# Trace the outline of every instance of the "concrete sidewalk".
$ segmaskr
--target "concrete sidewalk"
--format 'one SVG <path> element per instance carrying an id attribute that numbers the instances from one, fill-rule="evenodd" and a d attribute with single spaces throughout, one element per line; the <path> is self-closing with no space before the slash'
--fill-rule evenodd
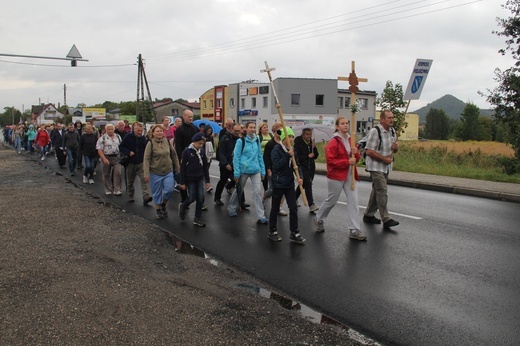
<path id="1" fill-rule="evenodd" d="M 470 179 L 424 174 L 396 171 L 392 171 L 389 178 L 389 184 L 395 185 L 450 193 L 501 200 L 512 202 L 520 203 L 520 184 L 495 182 L 490 181 Z M 369 173 L 365 171 L 364 167 L 358 167 L 360 179 L 364 181 L 370 181 L 370 177 Z M 318 174 L 326 174 L 326 163 L 316 163 L 316 169 Z"/>

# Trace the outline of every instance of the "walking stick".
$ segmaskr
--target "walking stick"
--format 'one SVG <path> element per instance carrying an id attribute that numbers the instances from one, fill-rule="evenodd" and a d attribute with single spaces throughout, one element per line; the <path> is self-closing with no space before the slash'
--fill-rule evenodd
<path id="1" fill-rule="evenodd" d="M 292 149 L 291 143 L 287 135 L 287 131 L 280 103 L 279 102 L 271 75 L 271 71 L 275 71 L 275 68 L 270 68 L 266 60 L 265 63 L 266 69 L 259 71 L 262 72 L 267 72 L 270 82 L 271 87 L 273 92 L 275 103 L 283 130 L 285 134 L 285 138 L 284 142 L 285 142 L 287 148 Z M 295 157 L 293 156 L 291 157 L 294 173 L 299 182 L 300 178 L 301 180 L 299 173 L 298 168 Z M 302 185 L 300 183 L 299 187 L 304 205 L 307 206 L 308 204 L 306 195 Z"/>
<path id="2" fill-rule="evenodd" d="M 402 130 L 403 124 L 405 120 L 411 100 L 408 100 L 404 113 L 401 118 L 399 122 L 399 125 L 396 131 L 396 142 L 398 142 L 400 135 Z"/>

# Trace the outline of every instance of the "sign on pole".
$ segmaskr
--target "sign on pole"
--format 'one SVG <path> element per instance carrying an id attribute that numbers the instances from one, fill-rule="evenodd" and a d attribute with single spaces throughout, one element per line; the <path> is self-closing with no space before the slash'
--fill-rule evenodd
<path id="1" fill-rule="evenodd" d="M 404 100 L 412 100 L 419 99 L 426 80 L 428 74 L 430 70 L 433 60 L 423 59 L 417 59 L 414 68 L 404 95 Z"/>

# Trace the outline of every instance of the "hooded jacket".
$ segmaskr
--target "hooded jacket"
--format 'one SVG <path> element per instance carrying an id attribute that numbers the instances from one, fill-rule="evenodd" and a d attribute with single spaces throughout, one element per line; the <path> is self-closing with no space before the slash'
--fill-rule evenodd
<path id="1" fill-rule="evenodd" d="M 205 179 L 205 182 L 210 182 L 207 157 L 204 148 L 197 150 L 191 144 L 183 151 L 180 167 L 180 184 L 183 185 L 188 181 L 197 181 L 201 179 Z"/>
<path id="2" fill-rule="evenodd" d="M 264 177 L 266 173 L 262 153 L 258 137 L 255 134 L 252 138 L 247 135 L 237 140 L 235 145 L 233 157 L 233 163 L 234 177 L 239 178 L 241 174 L 255 174 L 259 173 Z M 244 145 L 241 144 L 245 141 Z"/>
<path id="3" fill-rule="evenodd" d="M 28 141 L 34 141 L 37 133 L 36 133 L 35 129 L 33 125 L 30 125 L 28 130 L 27 133 L 28 138 L 27 136 Z"/>
<path id="4" fill-rule="evenodd" d="M 332 137 L 326 148 L 327 176 L 329 179 L 342 181 L 346 181 L 349 173 L 350 166 L 349 161 L 352 145 L 350 135 L 347 135 L 347 139 L 343 139 L 340 134 L 336 132 Z M 355 179 L 359 181 L 359 177 L 356 166 L 353 166 L 355 171 Z M 359 152 L 355 155 L 356 163 L 360 160 L 360 155 Z M 347 145 L 350 150 L 347 152 Z"/>
<path id="5" fill-rule="evenodd" d="M 294 174 L 294 168 L 292 162 L 291 157 L 285 148 L 281 144 L 277 144 L 273 149 L 271 153 L 271 158 L 272 182 L 273 188 L 294 188 L 294 183 L 295 179 Z M 298 167 L 299 167 L 297 154 L 295 157 L 296 163 Z M 302 176 L 302 172 L 300 168 L 299 169 L 300 178 Z"/>

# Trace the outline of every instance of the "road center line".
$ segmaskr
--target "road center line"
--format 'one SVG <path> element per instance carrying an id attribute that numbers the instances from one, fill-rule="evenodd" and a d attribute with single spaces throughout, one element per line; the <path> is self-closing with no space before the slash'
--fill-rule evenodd
<path id="1" fill-rule="evenodd" d="M 416 216 L 415 216 L 404 214 L 393 212 L 391 212 L 389 211 L 390 214 L 401 216 L 407 218 L 418 220 L 422 220 L 423 218 Z M 345 202 L 338 201 L 337 204 L 347 205 L 347 203 Z M 360 209 L 365 209 L 367 208 L 363 206 L 359 206 Z"/>
<path id="2" fill-rule="evenodd" d="M 422 220 L 423 218 L 415 216 L 404 214 L 392 212 L 388 212 L 391 214 L 408 218 L 416 220 Z M 220 179 L 220 176 L 218 176 L 210 175 L 210 177 L 218 179 Z M 348 203 L 339 201 L 336 203 L 340 204 L 345 205 Z M 364 209 L 366 209 L 367 208 L 363 206 L 359 206 L 359 208 Z"/>

